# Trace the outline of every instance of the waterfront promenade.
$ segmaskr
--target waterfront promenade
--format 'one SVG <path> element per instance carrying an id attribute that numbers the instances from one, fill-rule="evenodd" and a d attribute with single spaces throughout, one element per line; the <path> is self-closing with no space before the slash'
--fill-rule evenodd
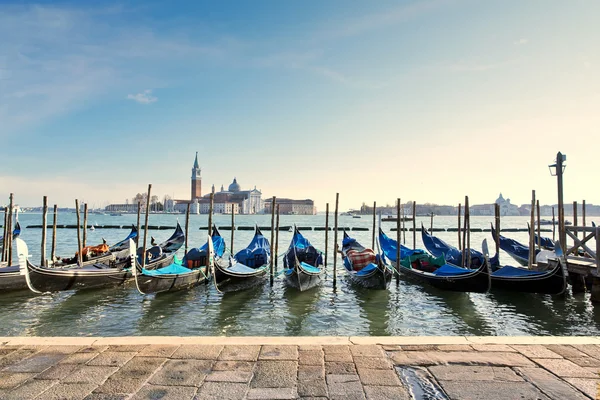
<path id="1" fill-rule="evenodd" d="M 424 337 L 140 337 L 88 338 L 0 337 L 0 399 L 77 399 L 100 400 L 135 399 L 408 399 L 424 391 L 442 399 L 597 399 L 600 380 L 600 337 Z"/>

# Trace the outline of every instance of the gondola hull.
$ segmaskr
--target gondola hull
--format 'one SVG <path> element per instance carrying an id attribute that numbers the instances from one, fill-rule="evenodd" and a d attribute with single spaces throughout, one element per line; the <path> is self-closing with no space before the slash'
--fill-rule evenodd
<path id="1" fill-rule="evenodd" d="M 368 289 L 384 290 L 388 288 L 390 283 L 392 279 L 393 273 L 389 268 L 385 267 L 379 267 L 369 274 L 367 275 L 359 275 L 355 272 L 347 271 L 349 273 L 346 274 L 348 278 L 353 285 Z"/>
<path id="2" fill-rule="evenodd" d="M 561 262 L 555 261 L 556 265 L 544 274 L 528 276 L 495 276 L 492 273 L 492 291 L 500 290 L 518 292 L 559 295 L 564 293 L 567 287 L 567 274 L 565 269 Z"/>
<path id="3" fill-rule="evenodd" d="M 137 283 L 139 290 L 146 294 L 165 292 L 170 292 L 187 289 L 207 283 L 205 267 L 203 270 L 197 269 L 187 273 L 175 275 L 176 274 L 169 274 L 152 276 L 141 274 L 137 275 Z"/>
<path id="4" fill-rule="evenodd" d="M 399 270 L 402 275 L 410 279 L 428 284 L 439 289 L 444 290 L 460 292 L 465 292 L 484 293 L 488 292 L 491 286 L 491 281 L 488 264 L 484 263 L 480 268 L 469 273 L 465 274 L 450 276 L 439 276 L 410 268 L 400 266 Z"/>
<path id="5" fill-rule="evenodd" d="M 267 277 L 268 268 L 260 267 L 262 268 L 257 268 L 255 272 L 251 274 L 248 273 L 240 274 L 230 270 L 225 260 L 219 260 L 215 262 L 214 269 L 214 280 L 218 290 L 224 292 L 230 292 L 248 289 L 260 285 L 264 283 Z"/>
<path id="6" fill-rule="evenodd" d="M 285 270 L 284 274 L 285 278 L 285 284 L 290 287 L 295 288 L 301 291 L 305 291 L 317 286 L 321 283 L 322 279 L 322 272 L 318 273 L 312 273 L 308 272 L 299 266 L 298 265 L 291 269 Z"/>
<path id="7" fill-rule="evenodd" d="M 27 290 L 28 288 L 25 276 L 21 274 L 18 266 L 13 266 L 9 267 L 5 267 L 0 270 L 0 293 L 10 291 Z"/>
<path id="8" fill-rule="evenodd" d="M 30 289 L 37 292 L 55 292 L 69 290 L 89 289 L 116 286 L 124 284 L 132 276 L 130 271 L 111 267 L 105 264 L 94 264 L 82 268 L 58 269 L 41 268 L 34 265 L 27 261 L 26 267 L 28 270 Z"/>

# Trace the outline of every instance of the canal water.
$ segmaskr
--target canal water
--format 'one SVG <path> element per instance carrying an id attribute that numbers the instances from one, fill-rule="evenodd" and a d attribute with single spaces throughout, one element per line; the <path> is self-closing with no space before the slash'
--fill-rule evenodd
<path id="1" fill-rule="evenodd" d="M 253 335 L 526 335 L 600 335 L 600 312 L 591 305 L 588 294 L 568 295 L 562 297 L 493 291 L 487 294 L 471 294 L 446 292 L 402 280 L 394 282 L 387 291 L 360 290 L 348 284 L 338 258 L 338 281 L 334 289 L 332 251 L 335 233 L 330 231 L 327 279 L 321 287 L 302 293 L 284 287 L 282 276 L 277 277 L 272 287 L 267 283 L 250 291 L 222 294 L 209 285 L 180 292 L 143 296 L 137 292 L 134 285 L 105 289 L 37 295 L 27 292 L 0 293 L 0 336 L 30 335 L 35 336 L 208 335 L 246 336 Z M 41 223 L 41 214 L 22 213 L 19 217 L 23 229 L 21 236 L 28 244 L 32 262 L 39 264 L 41 229 L 24 227 Z M 354 231 L 348 232 L 367 247 L 371 245 L 372 217 L 354 218 L 340 215 L 339 226 L 369 228 L 369 231 Z M 76 229 L 58 229 L 57 254 L 64 256 L 73 256 L 77 246 Z M 207 226 L 207 215 L 191 215 L 190 219 L 189 238 L 190 247 L 202 245 L 206 240 L 206 231 L 198 228 Z M 88 244 L 98 244 L 105 238 L 109 244 L 119 241 L 129 233 L 129 229 L 97 229 L 88 232 Z M 310 216 L 280 216 L 280 226 L 325 227 L 325 215 Z M 92 214 L 89 218 L 89 225 L 129 225 L 136 222 L 136 215 L 109 216 Z M 270 215 L 235 216 L 237 226 L 270 225 Z M 175 226 L 178 217 L 183 226 L 184 216 L 152 214 L 148 225 Z M 325 231 L 308 230 L 302 232 L 316 247 L 325 250 Z M 253 231 L 235 230 L 234 251 L 244 248 L 252 238 Z M 528 217 L 503 217 L 502 228 L 526 228 Z M 490 232 L 472 232 L 471 246 L 480 249 L 482 240 L 487 239 L 492 252 L 494 248 Z M 457 217 L 439 217 L 434 218 L 434 228 L 456 227 Z M 471 217 L 471 228 L 489 228 L 492 217 Z M 279 255 L 288 248 L 292 232 L 279 232 Z M 455 232 L 436 232 L 437 236 L 455 246 L 459 235 Z M 528 232 L 503 232 L 507 236 L 527 244 Z M 150 230 L 158 243 L 171 235 L 172 230 Z M 75 224 L 75 213 L 60 213 L 59 224 Z M 229 226 L 232 217 L 218 214 L 214 219 L 217 225 Z M 383 231 L 394 237 L 390 230 L 396 222 L 382 222 Z M 417 217 L 417 226 L 430 224 L 430 217 Z M 413 232 L 406 232 L 406 246 L 413 247 Z M 501 263 L 515 265 L 506 253 L 501 253 Z M 221 230 L 229 248 L 231 231 Z M 416 236 L 416 247 L 423 248 L 419 232 Z M 48 255 L 50 251 L 51 230 L 48 230 Z M 270 238 L 270 231 L 264 231 L 265 237 Z M 544 236 L 553 237 L 551 231 Z"/>

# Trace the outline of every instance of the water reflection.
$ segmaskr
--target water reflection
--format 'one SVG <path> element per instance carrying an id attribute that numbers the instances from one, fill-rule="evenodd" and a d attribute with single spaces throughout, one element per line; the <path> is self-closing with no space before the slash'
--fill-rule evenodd
<path id="1" fill-rule="evenodd" d="M 315 315 L 317 311 L 317 304 L 322 294 L 322 286 L 317 286 L 307 291 L 301 292 L 295 288 L 284 287 L 282 291 L 283 299 L 286 306 L 287 314 L 285 317 L 285 334 L 292 336 L 310 335 L 311 330 L 306 321 L 311 315 Z"/>

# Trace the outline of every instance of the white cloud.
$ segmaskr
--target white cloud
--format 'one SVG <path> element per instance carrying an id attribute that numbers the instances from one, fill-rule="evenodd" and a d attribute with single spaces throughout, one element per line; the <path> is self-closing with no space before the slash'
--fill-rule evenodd
<path id="1" fill-rule="evenodd" d="M 513 42 L 516 45 L 524 45 L 528 43 L 528 39 L 524 38 L 521 38 Z"/>
<path id="2" fill-rule="evenodd" d="M 159 99 L 158 98 L 151 95 L 152 91 L 148 89 L 140 93 L 134 95 L 130 94 L 127 97 L 127 98 L 135 101 L 141 104 L 149 104 L 157 101 Z"/>

